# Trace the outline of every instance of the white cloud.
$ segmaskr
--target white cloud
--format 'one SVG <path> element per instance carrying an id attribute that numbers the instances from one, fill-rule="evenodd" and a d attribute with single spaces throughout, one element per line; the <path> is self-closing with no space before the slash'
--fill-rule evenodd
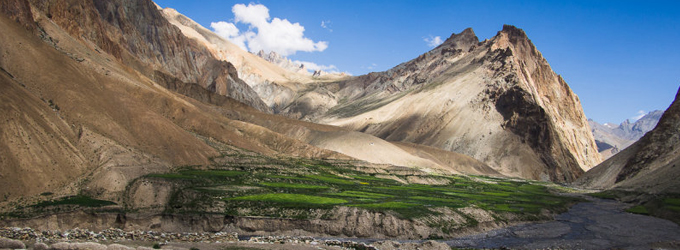
<path id="1" fill-rule="evenodd" d="M 315 42 L 304 36 L 305 28 L 298 23 L 292 23 L 286 19 L 281 19 L 276 17 L 270 18 L 268 8 L 261 4 L 255 4 L 251 3 L 246 6 L 245 4 L 237 4 L 232 7 L 232 11 L 235 17 L 235 23 L 242 23 L 248 26 L 248 30 L 244 32 L 239 31 L 235 24 L 222 21 L 211 23 L 211 26 L 217 34 L 252 52 L 263 50 L 267 52 L 274 51 L 283 56 L 293 55 L 298 51 L 312 52 L 317 51 L 324 51 L 328 46 L 328 42 L 324 41 Z"/>
<path id="2" fill-rule="evenodd" d="M 647 113 L 647 112 L 643 110 L 639 110 L 637 113 L 637 115 L 633 117 L 631 117 L 631 119 L 633 122 L 638 120 L 645 116 Z"/>
<path id="3" fill-rule="evenodd" d="M 331 22 L 330 20 L 326 21 L 322 21 L 321 23 L 321 27 L 328 30 L 329 32 L 333 32 L 333 29 L 330 28 Z"/>
<path id="4" fill-rule="evenodd" d="M 244 50 L 248 50 L 245 44 L 246 39 L 246 35 L 240 35 L 239 29 L 232 23 L 221 21 L 218 22 L 212 22 L 210 26 L 214 31 L 218 35 L 227 39 L 235 44 Z"/>
<path id="5" fill-rule="evenodd" d="M 443 41 L 440 36 L 436 36 L 434 37 L 430 36 L 429 38 L 425 38 L 424 41 L 426 42 L 429 47 L 435 47 L 443 43 Z"/>

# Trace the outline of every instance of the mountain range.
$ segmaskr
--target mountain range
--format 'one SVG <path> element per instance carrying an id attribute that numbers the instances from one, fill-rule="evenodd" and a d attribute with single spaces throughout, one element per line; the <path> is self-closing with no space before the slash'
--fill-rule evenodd
<path id="1" fill-rule="evenodd" d="M 522 29 L 507 24 L 494 36 L 481 42 L 471 28 L 455 33 L 434 49 L 384 72 L 355 76 L 339 73 L 309 72 L 305 67 L 270 52 L 249 53 L 171 8 L 162 9 L 150 0 L 7 0 L 0 2 L 0 124 L 0 204 L 4 212 L 26 207 L 33 210 L 40 202 L 78 195 L 114 203 L 130 212 L 170 217 L 169 212 L 183 213 L 188 205 L 200 206 L 201 211 L 220 214 L 230 204 L 245 202 L 229 195 L 257 192 L 273 187 L 305 191 L 304 198 L 338 191 L 320 201 L 337 202 L 340 198 L 366 202 L 393 197 L 393 193 L 372 193 L 366 190 L 413 187 L 443 196 L 415 198 L 449 206 L 427 210 L 462 225 L 485 229 L 506 225 L 508 220 L 544 219 L 557 208 L 489 203 L 512 196 L 508 190 L 544 198 L 546 203 L 566 205 L 562 198 L 551 197 L 545 186 L 532 186 L 535 180 L 593 188 L 658 194 L 677 193 L 679 117 L 678 96 L 666 112 L 655 111 L 633 123 L 626 121 L 616 128 L 587 120 L 579 99 L 560 75 L 556 74 Z M 371 229 L 354 225 L 370 217 L 377 226 L 395 222 L 394 230 L 380 231 L 382 235 L 400 235 L 398 231 L 421 230 L 408 236 L 424 238 L 450 229 L 432 228 L 433 221 L 417 221 L 391 214 L 375 214 L 379 207 L 362 203 L 333 208 L 348 227 L 355 227 L 345 236 L 370 235 Z M 219 182 L 245 170 L 260 182 L 239 179 L 239 186 L 183 187 L 197 181 L 206 170 L 216 171 L 211 181 Z M 459 183 L 476 194 L 464 197 L 486 201 L 451 205 L 450 193 L 425 186 L 459 187 Z M 243 220 L 240 228 L 270 229 L 256 217 L 231 216 L 222 222 Z M 325 224 L 323 214 L 303 226 L 326 232 L 344 231 Z M 389 200 L 381 205 L 412 213 L 413 203 Z M 623 150 L 602 163 L 602 151 L 616 148 Z M 536 212 L 528 217 L 514 215 L 523 211 Z M 299 216 L 276 211 L 280 218 Z M 305 212 L 329 209 L 323 203 L 318 210 L 304 208 Z M 348 186 L 362 191 L 338 192 Z M 277 218 L 276 223 L 295 223 Z M 403 186 L 391 187 L 384 183 L 396 183 Z"/>
<path id="2" fill-rule="evenodd" d="M 628 120 L 626 120 L 618 126 L 615 126 L 608 123 L 600 124 L 591 119 L 588 120 L 589 126 L 597 144 L 598 150 L 604 159 L 608 158 L 624 149 L 638 140 L 646 133 L 652 130 L 657 124 L 663 113 L 661 110 L 656 110 L 646 114 L 639 119 L 632 123 Z"/>
<path id="3" fill-rule="evenodd" d="M 580 178 L 577 183 L 585 187 L 603 189 L 618 189 L 652 194 L 656 198 L 668 193 L 680 193 L 680 184 L 677 180 L 680 175 L 680 168 L 676 167 L 680 162 L 680 152 L 678 148 L 680 137 L 680 90 L 670 107 L 663 112 L 656 126 L 637 141 L 597 166 Z M 640 124 L 649 124 L 655 120 L 657 112 L 652 112 L 649 120 L 640 122 Z M 645 196 L 644 201 L 649 201 L 650 197 Z M 636 127 L 645 127 L 641 125 Z"/>

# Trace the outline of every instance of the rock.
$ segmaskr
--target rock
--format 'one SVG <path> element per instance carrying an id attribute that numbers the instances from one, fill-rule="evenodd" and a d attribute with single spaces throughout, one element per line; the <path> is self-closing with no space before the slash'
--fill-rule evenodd
<path id="1" fill-rule="evenodd" d="M 49 249 L 49 246 L 47 244 L 43 243 L 35 243 L 33 247 L 34 250 L 45 250 Z"/>
<path id="2" fill-rule="evenodd" d="M 107 246 L 105 245 L 100 244 L 91 242 L 77 243 L 60 242 L 58 243 L 52 244 L 49 249 L 52 250 L 107 250 Z"/>
<path id="3" fill-rule="evenodd" d="M 112 244 L 107 246 L 106 250 L 135 250 L 135 248 L 133 248 L 118 244 Z"/>
<path id="4" fill-rule="evenodd" d="M 0 249 L 26 249 L 26 247 L 24 243 L 22 241 L 4 238 L 0 238 Z"/>

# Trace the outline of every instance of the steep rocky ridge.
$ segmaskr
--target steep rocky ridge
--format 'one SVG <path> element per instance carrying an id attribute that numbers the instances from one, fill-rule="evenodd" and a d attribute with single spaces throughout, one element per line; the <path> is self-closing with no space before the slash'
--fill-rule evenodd
<path id="1" fill-rule="evenodd" d="M 528 178 L 559 181 L 572 181 L 585 171 L 601 161 L 578 98 L 559 75 L 553 72 L 547 62 L 521 29 L 506 25 L 494 38 L 480 42 L 471 28 L 453 35 L 441 45 L 411 61 L 384 72 L 372 73 L 347 80 L 313 85 L 302 91 L 285 111 L 290 116 L 322 123 L 336 125 L 372 134 L 389 141 L 399 141 L 427 145 L 472 156 L 504 174 Z"/>
<path id="2" fill-rule="evenodd" d="M 677 181 L 680 176 L 680 151 L 680 90 L 670 107 L 664 112 L 656 127 L 645 135 L 639 140 L 627 148 L 589 171 L 577 181 L 578 185 L 592 188 L 605 189 L 611 188 L 645 192 L 654 194 L 665 193 L 680 193 L 680 182 Z"/>
<path id="3" fill-rule="evenodd" d="M 153 2 L 124 0 L 108 1 L 65 1 L 53 0 L 51 1 L 31 1 L 31 3 L 51 21 L 65 30 L 73 37 L 84 42 L 94 50 L 104 51 L 148 77 L 153 77 L 155 71 L 161 71 L 178 78 L 183 82 L 197 84 L 221 95 L 226 95 L 263 111 L 269 111 L 268 107 L 259 99 L 256 93 L 238 78 L 235 68 L 228 62 L 217 60 L 206 49 L 187 38 L 175 27 L 165 20 Z"/>
<path id="4" fill-rule="evenodd" d="M 639 119 L 632 123 L 628 120 L 615 127 L 609 124 L 600 124 L 590 119 L 588 121 L 592 132 L 598 146 L 598 150 L 605 159 L 610 157 L 632 144 L 654 128 L 657 124 L 663 113 L 661 110 L 656 110 L 648 113 Z"/>

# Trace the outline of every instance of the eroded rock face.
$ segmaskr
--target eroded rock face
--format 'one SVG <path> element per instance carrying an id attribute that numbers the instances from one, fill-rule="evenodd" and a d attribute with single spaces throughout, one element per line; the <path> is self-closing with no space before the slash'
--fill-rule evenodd
<path id="1" fill-rule="evenodd" d="M 469 155 L 489 165 L 503 174 L 528 178 L 558 181 L 571 181 L 601 161 L 578 98 L 560 76 L 554 73 L 547 62 L 521 29 L 506 25 L 494 38 L 480 42 L 471 28 L 453 35 L 437 48 L 385 72 L 372 73 L 343 81 L 317 85 L 314 91 L 301 93 L 285 111 L 292 117 L 328 124 L 341 126 L 371 134 L 387 140 L 422 144 Z"/>
<path id="2" fill-rule="evenodd" d="M 263 111 L 269 111 L 268 107 L 262 102 L 254 91 L 238 77 L 236 69 L 229 63 L 215 59 L 210 52 L 186 37 L 163 17 L 153 2 L 148 0 L 139 1 L 125 0 L 99 1 L 67 1 L 53 0 L 51 1 L 30 1 L 36 8 L 65 30 L 78 39 L 82 39 L 89 43 L 96 49 L 100 49 L 112 55 L 126 64 L 149 77 L 153 77 L 153 70 L 161 70 L 187 83 L 194 83 L 219 94 L 231 97 Z"/>

